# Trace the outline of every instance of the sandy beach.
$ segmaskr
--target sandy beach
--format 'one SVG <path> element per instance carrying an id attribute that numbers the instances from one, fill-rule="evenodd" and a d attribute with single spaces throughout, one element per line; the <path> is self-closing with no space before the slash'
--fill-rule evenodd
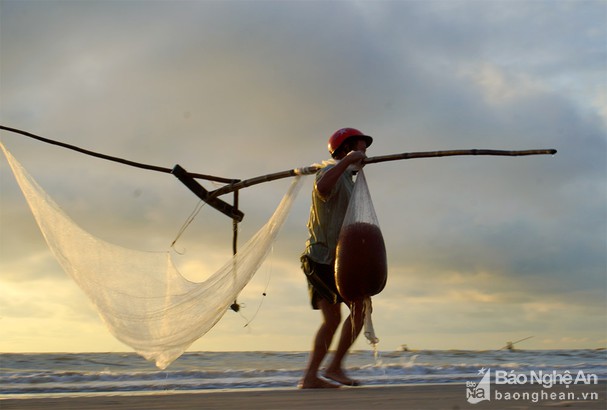
<path id="1" fill-rule="evenodd" d="M 543 389 L 549 394 L 555 394 L 556 399 L 535 399 L 531 395 L 525 399 L 524 394 L 531 394 L 541 392 L 541 386 L 498 386 L 503 398 L 497 400 L 492 391 L 492 400 L 473 404 L 468 403 L 466 399 L 465 384 L 451 384 L 363 387 L 322 390 L 268 389 L 226 391 L 215 391 L 172 394 L 154 394 L 137 396 L 121 395 L 114 395 L 24 399 L 7 399 L 0 401 L 0 408 L 5 409 L 115 409 L 285 409 L 293 410 L 304 409 L 464 409 L 513 409 L 566 407 L 578 409 L 605 409 L 607 405 L 606 396 L 607 384 L 601 383 L 597 385 L 574 385 L 568 389 L 562 386 L 556 386 L 551 389 Z M 561 394 L 570 393 L 576 397 L 557 397 Z"/>

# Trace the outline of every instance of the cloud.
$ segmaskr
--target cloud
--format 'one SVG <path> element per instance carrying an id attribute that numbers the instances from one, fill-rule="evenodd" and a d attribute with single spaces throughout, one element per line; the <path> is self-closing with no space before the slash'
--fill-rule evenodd
<path id="1" fill-rule="evenodd" d="M 2 123 L 114 156 L 171 168 L 177 162 L 190 171 L 241 179 L 318 162 L 326 158 L 325 141 L 336 128 L 353 125 L 376 137 L 368 155 L 427 150 L 477 148 L 514 149 L 557 148 L 557 156 L 516 158 L 468 157 L 403 161 L 367 166 L 366 174 L 389 252 L 390 286 L 376 299 L 376 321 L 389 333 L 382 338 L 396 347 L 412 328 L 421 344 L 444 339 L 463 347 L 477 340 L 493 347 L 507 340 L 505 332 L 542 328 L 555 347 L 565 332 L 583 333 L 591 345 L 603 314 L 591 307 L 604 299 L 607 200 L 604 193 L 607 159 L 605 107 L 605 6 L 599 2 L 509 2 L 443 1 L 409 2 L 152 2 L 143 7 L 137 2 L 3 1 L 1 18 L 2 54 L 1 60 Z M 86 229 L 109 242 L 144 250 L 166 249 L 199 201 L 172 176 L 129 168 L 38 143 L 3 131 L 3 142 L 68 214 Z M 253 345 L 289 338 L 297 348 L 307 349 L 317 318 L 310 309 L 297 259 L 305 241 L 311 181 L 307 180 L 268 263 L 276 269 L 249 342 Z M 2 192 L 2 278 L 12 285 L 58 277 L 62 274 L 48 253 L 4 161 L 0 161 Z M 231 254 L 231 222 L 207 205 L 179 241 L 177 261 L 189 277 L 202 279 Z M 246 216 L 239 228 L 241 245 L 266 221 L 290 182 L 276 181 L 242 190 L 239 203 Z M 241 334 L 241 316 L 228 317 L 199 346 L 226 346 L 222 334 Z M 265 286 L 263 270 L 246 294 L 249 315 Z M 310 323 L 287 335 L 279 329 L 296 318 Z M 20 286 L 24 301 L 29 290 Z M 210 190 L 216 185 L 201 181 Z"/>

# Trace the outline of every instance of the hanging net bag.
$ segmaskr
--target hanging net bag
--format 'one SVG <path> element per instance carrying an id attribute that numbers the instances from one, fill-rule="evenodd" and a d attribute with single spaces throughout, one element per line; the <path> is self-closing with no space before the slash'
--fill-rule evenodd
<path id="1" fill-rule="evenodd" d="M 376 344 L 378 340 L 375 336 L 371 319 L 372 306 L 371 301 L 371 296 L 378 294 L 384 289 L 387 279 L 387 261 L 385 245 L 364 173 L 361 169 L 358 174 L 348 208 L 343 222 L 338 241 L 336 255 L 336 266 L 335 271 L 337 288 L 343 299 L 349 304 L 364 303 L 365 335 L 372 344 Z"/>

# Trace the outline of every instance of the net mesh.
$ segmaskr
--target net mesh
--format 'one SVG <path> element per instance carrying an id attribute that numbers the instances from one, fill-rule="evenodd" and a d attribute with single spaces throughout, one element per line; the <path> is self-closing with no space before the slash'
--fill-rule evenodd
<path id="1" fill-rule="evenodd" d="M 89 297 L 112 334 L 161 369 L 166 368 L 186 350 L 191 344 L 211 329 L 221 318 L 264 261 L 276 237 L 288 214 L 301 185 L 301 177 L 296 177 L 270 219 L 224 266 L 203 282 L 192 282 L 183 277 L 175 266 L 169 252 L 148 252 L 129 249 L 106 242 L 83 230 L 61 210 L 2 144 L 0 145 L 49 247 L 63 268 Z"/>

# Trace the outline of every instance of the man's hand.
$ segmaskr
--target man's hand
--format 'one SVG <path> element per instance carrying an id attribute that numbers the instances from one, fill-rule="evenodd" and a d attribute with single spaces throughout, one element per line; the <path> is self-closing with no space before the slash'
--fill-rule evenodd
<path id="1" fill-rule="evenodd" d="M 364 165 L 363 160 L 368 157 L 366 155 L 363 151 L 350 151 L 341 161 L 345 162 L 348 165 L 355 165 L 359 167 L 359 169 L 363 167 Z"/>
<path id="2" fill-rule="evenodd" d="M 336 166 L 326 172 L 322 178 L 316 183 L 317 190 L 322 197 L 327 197 L 330 193 L 340 176 L 351 166 L 359 167 L 359 169 L 364 165 L 362 161 L 366 158 L 366 154 L 362 151 L 351 151 L 339 161 Z"/>

